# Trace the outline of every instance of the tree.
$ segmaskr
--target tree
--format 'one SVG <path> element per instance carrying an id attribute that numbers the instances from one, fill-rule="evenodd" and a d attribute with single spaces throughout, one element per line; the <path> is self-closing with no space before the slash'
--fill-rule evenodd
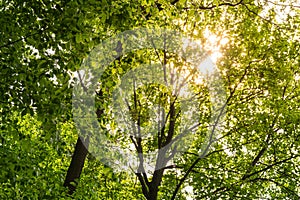
<path id="1" fill-rule="evenodd" d="M 199 151 L 204 139 L 206 128 L 199 125 L 191 146 L 183 156 L 174 159 L 173 163 L 154 172 L 152 179 L 141 171 L 136 174 L 140 182 L 142 192 L 147 199 L 172 199 L 190 196 L 197 198 L 273 198 L 299 198 L 299 154 L 297 150 L 299 143 L 299 86 L 299 8 L 294 1 L 281 2 L 273 1 L 249 1 L 243 0 L 234 2 L 220 1 L 178 1 L 138 1 L 133 3 L 125 1 L 83 1 L 58 2 L 46 1 L 41 2 L 1 1 L 1 23 L 3 28 L 0 32 L 1 75 L 1 113 L 3 117 L 1 124 L 1 144 L 14 140 L 23 147 L 26 142 L 19 143 L 17 139 L 9 139 L 9 130 L 17 135 L 16 128 L 16 113 L 21 113 L 21 118 L 30 114 L 42 123 L 40 129 L 44 129 L 44 137 L 50 140 L 56 137 L 55 132 L 59 123 L 69 123 L 72 118 L 71 104 L 73 83 L 72 72 L 77 70 L 88 53 L 102 41 L 115 35 L 120 32 L 142 26 L 147 27 L 162 27 L 182 32 L 195 39 L 209 49 L 207 42 L 212 34 L 219 42 L 222 55 L 217 64 L 227 94 L 225 123 L 222 127 L 222 131 L 216 135 L 216 140 L 206 156 L 199 158 Z M 118 129 L 110 112 L 112 92 L 124 74 L 137 66 L 150 60 L 159 61 L 161 57 L 163 66 L 173 63 L 180 69 L 184 63 L 179 56 L 153 48 L 152 50 L 141 50 L 124 55 L 113 62 L 102 76 L 102 84 L 97 93 L 97 103 L 99 123 L 107 134 Z M 151 123 L 151 111 L 155 102 L 162 101 L 159 105 L 166 108 L 180 119 L 180 110 L 170 99 L 174 98 L 166 88 L 155 85 L 139 88 L 131 88 L 132 95 L 127 108 L 131 113 L 132 121 L 146 127 Z M 139 149 L 151 151 L 162 144 L 154 143 L 158 135 L 138 144 L 138 137 L 125 137 L 120 130 L 115 136 L 109 136 L 112 141 L 123 135 L 121 145 L 125 146 L 131 142 Z M 205 85 L 201 86 L 194 85 L 194 90 L 198 92 L 204 103 L 200 115 L 201 124 L 207 124 L 211 115 L 209 94 Z M 70 165 L 77 168 L 77 173 L 64 183 L 74 192 L 71 182 L 79 178 L 87 152 L 79 138 L 76 146 L 82 146 L 80 164 Z M 166 133 L 176 132 L 176 127 L 170 113 Z M 1 151 L 1 155 L 11 151 L 11 155 L 16 155 L 17 150 L 7 145 Z M 101 172 L 107 169 L 91 158 L 88 163 L 98 163 Z M 80 188 L 84 188 L 84 178 L 79 187 L 79 193 L 86 194 Z M 193 193 L 184 194 L 187 188 L 193 189 Z M 126 180 L 131 180 L 127 175 L 119 175 Z M 53 158 L 52 164 L 57 157 L 50 153 L 49 157 Z M 107 172 L 113 178 L 119 174 Z M 62 144 L 56 143 L 59 148 L 67 147 Z M 4 179 L 0 178 L 6 183 L 13 177 Z M 167 137 L 160 142 L 169 143 Z M 134 187 L 125 187 L 129 191 L 133 191 Z M 142 98 L 151 94 L 151 98 Z M 9 183 L 5 188 L 12 188 Z M 38 145 L 43 140 L 37 140 Z M 99 169 L 92 164 L 93 169 Z"/>

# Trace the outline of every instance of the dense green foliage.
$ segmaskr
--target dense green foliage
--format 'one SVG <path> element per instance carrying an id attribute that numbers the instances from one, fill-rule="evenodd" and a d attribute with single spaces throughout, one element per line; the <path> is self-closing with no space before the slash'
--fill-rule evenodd
<path id="1" fill-rule="evenodd" d="M 103 41 L 123 31 L 141 27 L 162 27 L 179 31 L 201 43 L 211 53 L 218 50 L 222 54 L 217 63 L 227 95 L 225 121 L 222 125 L 221 132 L 216 135 L 218 139 L 204 157 L 199 157 L 199 151 L 204 140 L 211 113 L 209 95 L 206 85 L 193 83 L 191 87 L 198 94 L 199 106 L 198 116 L 200 125 L 194 134 L 191 147 L 181 156 L 174 159 L 162 172 L 157 199 L 300 199 L 300 156 L 299 152 L 300 140 L 300 55 L 300 8 L 296 1 L 254 1 L 250 0 L 232 1 L 210 0 L 201 1 L 185 0 L 148 0 L 129 1 L 125 0 L 107 1 L 84 0 L 60 1 L 12 1 L 0 0 L 0 104 L 0 159 L 0 199 L 151 199 L 147 194 L 151 193 L 150 184 L 143 183 L 146 179 L 142 173 L 116 172 L 89 154 L 75 193 L 68 196 L 68 191 L 63 185 L 78 134 L 72 118 L 72 90 L 75 79 L 74 73 L 80 66 L 91 50 Z M 155 49 L 144 49 L 121 56 L 110 65 L 102 76 L 101 93 L 96 99 L 97 108 L 104 110 L 104 115 L 99 117 L 99 123 L 113 141 L 125 147 L 134 140 L 124 133 L 114 120 L 111 111 L 113 89 L 120 83 L 122 76 L 132 69 L 150 62 L 158 63 L 164 60 L 163 65 L 173 65 L 179 68 L 188 65 L 185 61 L 170 53 Z M 172 108 L 172 97 L 168 89 L 157 85 L 149 85 L 133 92 L 140 101 L 138 107 L 133 100 L 128 104 L 135 109 L 130 110 L 134 122 L 146 128 L 151 122 L 151 106 L 158 101 L 163 108 Z M 144 150 L 150 152 L 162 146 L 156 136 L 140 142 Z M 180 113 L 180 109 L 174 105 L 174 113 Z M 147 174 L 149 179 L 154 176 L 153 172 Z M 214 45 L 209 42 L 215 36 Z M 173 126 L 176 133 L 178 123 Z M 166 133 L 172 128 L 168 125 Z M 167 137 L 161 141 L 167 143 Z M 148 95 L 152 98 L 142 98 Z"/>

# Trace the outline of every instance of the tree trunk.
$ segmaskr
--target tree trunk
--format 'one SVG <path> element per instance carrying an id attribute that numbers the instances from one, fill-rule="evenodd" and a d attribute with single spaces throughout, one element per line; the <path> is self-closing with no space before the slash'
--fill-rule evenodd
<path id="1" fill-rule="evenodd" d="M 147 200 L 157 200 L 158 194 L 158 186 L 153 186 L 155 185 L 151 184 Z"/>
<path id="2" fill-rule="evenodd" d="M 67 172 L 66 178 L 64 184 L 65 187 L 68 187 L 70 196 L 72 194 L 73 194 L 76 189 L 77 182 L 76 184 L 76 182 L 78 178 L 79 178 L 82 171 L 87 154 L 88 153 L 87 146 L 84 145 L 88 145 L 88 140 L 87 138 L 85 142 L 84 139 L 79 136 L 76 144 L 74 154 L 73 154 L 71 162 Z"/>

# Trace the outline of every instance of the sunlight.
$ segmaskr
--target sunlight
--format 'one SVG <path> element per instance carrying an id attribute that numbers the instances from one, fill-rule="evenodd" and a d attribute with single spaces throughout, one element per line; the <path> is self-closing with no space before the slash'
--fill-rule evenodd
<path id="1" fill-rule="evenodd" d="M 202 61 L 199 66 L 200 67 L 198 72 L 196 73 L 194 71 L 192 75 L 191 73 L 191 69 L 187 66 L 183 66 L 179 71 L 181 77 L 184 78 L 189 77 L 189 80 L 198 85 L 203 85 L 205 82 L 202 76 L 208 73 L 211 73 L 213 69 L 212 68 L 218 61 L 223 56 L 221 52 L 221 47 L 227 44 L 229 40 L 224 32 L 221 36 L 217 36 L 217 35 L 212 33 L 207 27 L 204 31 L 202 39 L 194 39 L 193 41 L 202 47 L 209 56 L 210 57 L 206 56 L 206 59 L 202 60 Z M 194 35 L 199 35 L 199 31 L 194 29 L 193 34 Z M 173 64 L 171 62 L 170 67 L 176 71 Z M 185 45 L 184 48 L 186 48 Z"/>
<path id="2" fill-rule="evenodd" d="M 194 41 L 199 44 L 203 47 L 205 51 L 209 53 L 210 57 L 215 64 L 222 56 L 222 52 L 221 54 L 220 48 L 225 45 L 229 42 L 229 40 L 226 33 L 223 33 L 219 36 L 213 33 L 207 28 L 204 30 L 204 34 L 202 35 L 204 38 L 204 43 L 199 39 L 194 38 Z M 191 27 L 187 27 L 187 26 L 183 20 L 179 20 L 177 19 L 172 21 L 174 21 L 174 24 L 180 25 L 180 26 L 184 27 L 184 32 L 188 34 L 190 34 L 188 30 L 191 30 Z M 195 29 L 192 31 L 192 35 L 197 36 L 195 35 L 199 35 L 199 31 Z"/>
<path id="3" fill-rule="evenodd" d="M 208 51 L 213 62 L 215 63 L 222 57 L 222 53 L 220 52 L 220 48 L 225 45 L 229 42 L 229 40 L 226 36 L 226 34 L 225 34 L 221 36 L 214 35 L 207 27 L 204 32 L 204 36 L 206 39 L 206 41 L 204 45 L 205 50 Z"/>

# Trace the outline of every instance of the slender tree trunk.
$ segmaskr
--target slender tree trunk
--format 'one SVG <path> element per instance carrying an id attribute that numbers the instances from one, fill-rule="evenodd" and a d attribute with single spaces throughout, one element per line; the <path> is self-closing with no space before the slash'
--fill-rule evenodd
<path id="1" fill-rule="evenodd" d="M 74 153 L 69 167 L 67 173 L 64 184 L 65 187 L 68 187 L 70 196 L 72 194 L 73 194 L 76 189 L 76 185 L 77 185 L 76 181 L 80 178 L 81 173 L 84 166 L 84 163 L 88 153 L 89 139 L 91 138 L 88 136 L 84 139 L 83 137 L 79 136 L 76 144 Z M 103 113 L 103 109 L 97 109 L 96 114 L 98 119 L 100 118 Z M 98 94 L 102 96 L 102 92 Z"/>
<path id="2" fill-rule="evenodd" d="M 146 181 L 145 176 L 144 176 L 140 173 L 137 174 L 138 177 L 141 183 L 142 187 L 142 189 L 143 193 L 147 200 L 157 200 L 158 196 L 159 187 L 161 183 L 163 174 L 164 173 L 164 169 L 158 169 L 160 170 L 156 170 L 153 175 L 152 180 L 151 182 Z"/>
<path id="3" fill-rule="evenodd" d="M 157 200 L 158 196 L 159 187 L 161 183 L 162 177 L 162 173 L 159 178 L 160 179 L 159 182 L 151 182 L 149 186 L 149 191 L 147 200 Z"/>
<path id="4" fill-rule="evenodd" d="M 88 139 L 85 140 L 85 141 L 79 136 L 76 144 L 74 153 L 69 167 L 67 173 L 64 184 L 65 187 L 68 187 L 69 191 L 69 194 L 73 194 L 76 189 L 76 180 L 79 178 L 83 168 L 86 157 L 88 152 L 86 144 L 87 146 L 88 144 Z"/>
<path id="5" fill-rule="evenodd" d="M 149 194 L 149 198 L 148 196 L 147 200 L 157 200 L 158 194 L 158 187 L 150 189 Z"/>

